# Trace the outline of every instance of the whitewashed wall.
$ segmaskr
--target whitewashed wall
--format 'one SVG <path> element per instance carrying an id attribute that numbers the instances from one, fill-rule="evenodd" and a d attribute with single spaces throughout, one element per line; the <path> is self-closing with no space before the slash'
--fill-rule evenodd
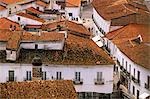
<path id="1" fill-rule="evenodd" d="M 53 50 L 62 50 L 64 45 L 64 41 L 60 41 L 62 42 L 38 42 L 34 43 L 36 42 L 31 43 L 33 42 L 27 43 L 28 42 L 24 43 L 26 42 L 22 42 L 20 46 L 22 47 L 20 48 L 29 49 L 35 49 L 35 44 L 39 45 L 38 46 L 38 49 L 42 49 Z"/>
<path id="2" fill-rule="evenodd" d="M 0 82 L 6 82 L 8 77 L 8 71 L 10 70 L 14 70 L 14 74 L 16 78 L 17 76 L 17 79 L 15 80 L 19 81 L 23 81 L 26 76 L 26 71 L 32 71 L 32 66 L 27 64 L 21 65 L 23 64 L 19 64 L 7 63 L 0 63 Z"/>
<path id="3" fill-rule="evenodd" d="M 6 50 L 6 55 L 7 53 L 6 58 L 6 60 L 10 60 L 15 61 L 17 58 L 17 52 L 16 51 Z"/>
<path id="4" fill-rule="evenodd" d="M 99 27 L 100 27 L 107 33 L 108 33 L 110 28 L 111 22 L 111 21 L 104 20 L 97 12 L 93 7 L 93 17 Z M 97 30 L 94 25 L 95 31 Z"/>
<path id="5" fill-rule="evenodd" d="M 126 61 L 127 63 L 127 70 L 130 74 L 131 72 L 132 77 L 134 74 L 134 68 L 135 70 L 135 77 L 137 80 L 137 71 L 140 71 L 140 87 L 139 85 L 135 83 L 131 80 L 130 89 L 129 89 L 132 95 L 133 91 L 133 86 L 135 86 L 135 97 L 137 94 L 137 90 L 141 91 L 140 92 L 140 95 L 144 93 L 145 92 L 149 93 L 150 95 L 150 90 L 149 92 L 146 88 L 145 90 L 145 83 L 147 83 L 147 78 L 148 74 L 150 77 L 150 70 L 147 69 L 142 66 L 139 65 L 134 62 L 129 58 L 122 52 L 118 49 L 116 45 L 114 45 L 111 41 L 107 41 L 110 43 L 108 43 L 108 47 L 109 47 L 111 51 L 111 55 L 117 59 L 118 59 L 118 60 L 122 66 L 126 69 Z M 124 60 L 124 61 L 122 60 L 123 58 Z M 109 39 L 104 39 L 107 40 Z M 130 67 L 131 64 L 131 69 Z"/>
<path id="6" fill-rule="evenodd" d="M 99 65 L 101 66 L 65 66 L 59 65 L 53 66 L 55 65 L 51 65 L 43 67 L 43 71 L 46 71 L 47 73 L 48 78 L 51 78 L 53 76 L 55 79 L 56 77 L 56 72 L 62 72 L 62 78 L 66 79 L 71 80 L 75 78 L 75 72 L 81 72 L 81 79 L 83 79 L 83 85 L 75 85 L 75 88 L 77 92 L 90 92 L 107 93 L 111 93 L 113 90 L 113 66 Z M 106 84 L 103 85 L 96 85 L 94 84 L 94 80 L 97 76 L 97 72 L 103 72 L 103 77 L 105 81 L 104 83 Z"/>
<path id="7" fill-rule="evenodd" d="M 67 13 L 67 17 L 69 17 L 69 13 L 72 13 L 72 17 L 74 18 L 78 18 L 80 15 L 80 7 L 65 7 L 65 9 Z"/>
<path id="8" fill-rule="evenodd" d="M 24 25 L 28 24 L 41 25 L 43 23 L 41 22 L 27 18 L 21 16 L 15 15 L 11 16 L 10 16 L 7 18 L 13 21 L 17 22 L 21 24 L 25 24 Z M 20 21 L 18 21 L 18 17 L 20 17 Z"/>
<path id="9" fill-rule="evenodd" d="M 52 75 L 55 79 L 56 77 L 56 72 L 62 72 L 62 78 L 66 79 L 67 80 L 71 80 L 75 78 L 75 72 L 81 72 L 81 79 L 83 79 L 83 85 L 75 85 L 75 88 L 77 92 L 90 92 L 107 93 L 112 93 L 113 89 L 113 65 L 103 65 L 91 66 L 87 66 L 71 65 L 43 65 L 42 67 L 42 71 L 46 71 L 47 73 L 47 78 L 50 78 L 51 80 Z M 15 77 L 17 77 L 17 81 L 23 81 L 23 80 L 26 76 L 26 71 L 31 71 L 32 73 L 32 65 L 30 64 L 8 64 L 10 63 L 2 64 L 1 62 L 0 67 L 0 82 L 6 82 L 6 78 L 8 77 L 8 71 L 10 70 L 14 70 L 15 72 Z M 97 72 L 103 72 L 103 77 L 105 81 L 104 83 L 106 83 L 103 85 L 96 85 L 94 84 L 94 80 L 97 76 Z"/>
<path id="10" fill-rule="evenodd" d="M 8 16 L 7 9 L 3 10 L 1 10 L 0 13 L 0 18 L 5 17 L 7 17 Z"/>

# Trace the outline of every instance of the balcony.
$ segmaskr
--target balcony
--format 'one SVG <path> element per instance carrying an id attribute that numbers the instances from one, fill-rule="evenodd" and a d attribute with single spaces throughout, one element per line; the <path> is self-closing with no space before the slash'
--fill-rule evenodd
<path id="1" fill-rule="evenodd" d="M 125 68 L 124 69 L 122 65 L 120 68 L 122 70 L 121 73 L 124 77 L 126 77 L 130 78 L 130 74 Z"/>
<path id="2" fill-rule="evenodd" d="M 31 81 L 33 79 L 31 78 L 24 78 L 24 81 Z"/>
<path id="3" fill-rule="evenodd" d="M 95 86 L 96 85 L 104 85 L 104 79 L 94 79 Z"/>
<path id="4" fill-rule="evenodd" d="M 76 85 L 82 85 L 83 83 L 83 79 L 73 79 L 73 83 Z"/>
<path id="5" fill-rule="evenodd" d="M 17 81 L 17 77 L 6 77 L 6 81 L 9 82 Z"/>
<path id="6" fill-rule="evenodd" d="M 145 88 L 150 91 L 150 87 L 146 82 L 145 84 Z"/>
<path id="7" fill-rule="evenodd" d="M 140 80 L 136 79 L 133 75 L 132 78 L 133 82 L 139 85 L 140 85 Z"/>

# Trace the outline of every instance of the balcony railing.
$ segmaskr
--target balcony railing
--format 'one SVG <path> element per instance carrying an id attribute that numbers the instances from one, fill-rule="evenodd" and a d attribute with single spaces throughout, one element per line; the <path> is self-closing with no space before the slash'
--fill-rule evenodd
<path id="1" fill-rule="evenodd" d="M 33 79 L 31 78 L 24 78 L 24 81 L 31 81 Z"/>
<path id="2" fill-rule="evenodd" d="M 83 79 L 73 79 L 73 83 L 76 85 L 82 85 L 83 83 Z"/>
<path id="3" fill-rule="evenodd" d="M 140 80 L 136 79 L 133 75 L 132 78 L 133 82 L 139 85 L 140 85 Z"/>
<path id="4" fill-rule="evenodd" d="M 130 78 L 128 77 L 130 77 L 130 73 L 122 66 L 120 66 L 121 71 L 122 69 L 121 74 L 122 74 L 126 77 Z"/>
<path id="5" fill-rule="evenodd" d="M 17 77 L 6 77 L 6 81 L 9 82 L 17 81 Z"/>
<path id="6" fill-rule="evenodd" d="M 104 85 L 104 79 L 96 79 L 98 78 L 94 79 L 95 86 L 96 85 Z"/>
<path id="7" fill-rule="evenodd" d="M 149 90 L 150 92 L 150 87 L 146 82 L 145 84 L 145 88 Z"/>

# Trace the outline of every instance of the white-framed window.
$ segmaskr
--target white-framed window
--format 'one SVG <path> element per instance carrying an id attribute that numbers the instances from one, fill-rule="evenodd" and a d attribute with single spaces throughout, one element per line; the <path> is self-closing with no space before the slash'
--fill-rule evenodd
<path id="1" fill-rule="evenodd" d="M 46 80 L 47 78 L 47 76 L 46 71 L 43 71 L 42 74 L 42 80 Z"/>
<path id="2" fill-rule="evenodd" d="M 31 80 L 31 71 L 26 71 L 26 80 Z"/>
<path id="3" fill-rule="evenodd" d="M 75 80 L 80 81 L 81 77 L 80 79 L 81 73 L 79 72 L 75 72 Z"/>
<path id="4" fill-rule="evenodd" d="M 124 66 L 124 58 L 122 58 L 122 66 Z"/>
<path id="5" fill-rule="evenodd" d="M 100 81 L 102 80 L 102 72 L 97 72 L 97 80 Z"/>
<path id="6" fill-rule="evenodd" d="M 56 78 L 57 80 L 61 80 L 62 78 L 62 72 L 56 72 Z"/>
<path id="7" fill-rule="evenodd" d="M 126 71 L 128 68 L 128 64 L 126 60 Z"/>
<path id="8" fill-rule="evenodd" d="M 134 67 L 134 72 L 133 76 L 135 77 L 135 69 Z"/>

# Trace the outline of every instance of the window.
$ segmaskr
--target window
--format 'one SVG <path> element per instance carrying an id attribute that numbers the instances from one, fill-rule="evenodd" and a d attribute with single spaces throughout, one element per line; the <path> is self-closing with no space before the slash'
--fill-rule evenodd
<path id="1" fill-rule="evenodd" d="M 61 75 L 62 77 L 62 73 L 60 72 L 56 72 L 56 78 L 57 80 L 61 80 L 62 79 Z"/>
<path id="2" fill-rule="evenodd" d="M 47 79 L 46 76 L 46 71 L 43 71 L 42 74 L 42 80 L 46 80 Z"/>
<path id="3" fill-rule="evenodd" d="M 140 82 L 140 71 L 137 72 L 138 75 L 137 80 L 138 78 L 138 82 Z"/>
<path id="4" fill-rule="evenodd" d="M 100 81 L 102 80 L 102 72 L 97 72 L 97 80 Z"/>
<path id="5" fill-rule="evenodd" d="M 147 76 L 147 80 L 148 88 L 150 88 L 150 76 Z"/>
<path id="6" fill-rule="evenodd" d="M 129 66 L 129 73 L 131 73 L 131 63 Z"/>
<path id="7" fill-rule="evenodd" d="M 135 95 L 135 87 L 133 85 L 133 95 Z"/>
<path id="8" fill-rule="evenodd" d="M 122 57 L 122 66 L 124 66 L 124 59 Z"/>
<path id="9" fill-rule="evenodd" d="M 137 90 L 137 99 L 139 99 L 139 94 L 140 94 L 139 90 Z"/>
<path id="10" fill-rule="evenodd" d="M 18 21 L 20 21 L 20 17 L 18 17 Z"/>
<path id="11" fill-rule="evenodd" d="M 38 44 L 35 44 L 35 49 L 38 49 Z"/>
<path id="12" fill-rule="evenodd" d="M 26 71 L 26 80 L 31 80 L 31 71 Z"/>
<path id="13" fill-rule="evenodd" d="M 127 71 L 127 67 L 128 65 L 126 60 L 126 62 L 126 69 Z"/>
<path id="14" fill-rule="evenodd" d="M 37 10 L 39 10 L 39 7 L 37 7 Z"/>
<path id="15" fill-rule="evenodd" d="M 15 80 L 14 77 L 14 72 L 15 71 L 11 70 L 7 73 L 10 73 L 8 74 L 9 76 L 8 81 L 14 81 Z"/>
<path id="16" fill-rule="evenodd" d="M 133 75 L 135 78 L 135 67 L 134 70 L 134 75 Z"/>
<path id="17" fill-rule="evenodd" d="M 11 14 L 11 8 L 9 8 L 9 14 Z"/>
<path id="18" fill-rule="evenodd" d="M 75 80 L 80 81 L 80 72 L 75 72 Z"/>
<path id="19" fill-rule="evenodd" d="M 72 17 L 72 13 L 68 13 L 70 17 L 71 15 Z"/>

